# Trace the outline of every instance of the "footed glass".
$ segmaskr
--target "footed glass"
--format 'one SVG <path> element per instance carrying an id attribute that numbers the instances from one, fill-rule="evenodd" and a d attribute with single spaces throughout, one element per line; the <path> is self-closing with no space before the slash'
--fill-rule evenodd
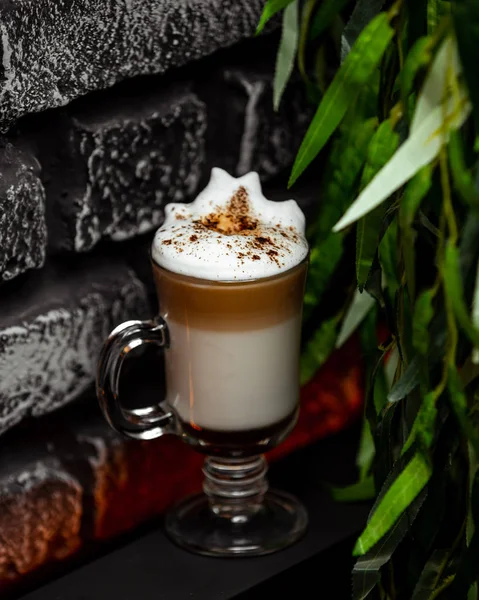
<path id="1" fill-rule="evenodd" d="M 288 494 L 268 488 L 265 452 L 281 443 L 291 431 L 297 420 L 299 396 L 299 357 L 302 305 L 307 265 L 307 259 L 296 267 L 272 277 L 250 281 L 236 282 L 207 281 L 170 272 L 152 262 L 160 305 L 159 317 L 150 321 L 128 321 L 114 329 L 104 344 L 98 365 L 97 394 L 101 408 L 109 424 L 122 435 L 146 441 L 167 434 L 175 435 L 205 454 L 203 493 L 183 499 L 166 514 L 166 532 L 175 543 L 193 552 L 213 556 L 257 556 L 283 549 L 298 540 L 306 530 L 308 520 L 306 510 L 298 500 Z M 128 409 L 121 404 L 119 387 L 122 365 L 131 350 L 149 344 L 164 348 L 167 395 L 148 408 Z"/>

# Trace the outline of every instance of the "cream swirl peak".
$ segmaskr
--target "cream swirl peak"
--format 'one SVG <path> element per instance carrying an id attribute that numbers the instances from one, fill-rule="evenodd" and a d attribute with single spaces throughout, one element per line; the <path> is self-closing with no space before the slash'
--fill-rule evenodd
<path id="1" fill-rule="evenodd" d="M 300 263 L 307 255 L 308 247 L 305 237 L 305 218 L 300 208 L 294 200 L 278 202 L 268 200 L 263 195 L 258 174 L 253 171 L 236 179 L 220 168 L 213 168 L 208 185 L 191 204 L 174 203 L 166 205 L 164 222 L 155 235 L 152 248 L 152 259 L 160 266 L 173 272 L 203 279 L 221 281 L 233 281 L 250 280 L 273 276 L 289 269 Z"/>

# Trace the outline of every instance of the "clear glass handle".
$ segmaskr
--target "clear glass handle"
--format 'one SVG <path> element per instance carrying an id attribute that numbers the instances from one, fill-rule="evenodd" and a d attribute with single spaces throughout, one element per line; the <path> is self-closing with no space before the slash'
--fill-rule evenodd
<path id="1" fill-rule="evenodd" d="M 156 320 L 148 321 L 135 320 L 124 322 L 113 330 L 107 339 L 102 349 L 98 365 L 96 388 L 99 404 L 106 419 L 113 429 L 128 437 L 143 440 L 149 440 L 169 433 L 173 434 L 177 433 L 176 420 L 174 412 L 162 410 L 161 403 L 152 406 L 136 409 L 126 409 L 121 405 L 119 393 L 119 385 L 122 367 L 125 359 L 130 351 L 143 345 L 152 344 L 165 349 L 169 347 L 169 337 L 166 322 L 159 316 Z"/>

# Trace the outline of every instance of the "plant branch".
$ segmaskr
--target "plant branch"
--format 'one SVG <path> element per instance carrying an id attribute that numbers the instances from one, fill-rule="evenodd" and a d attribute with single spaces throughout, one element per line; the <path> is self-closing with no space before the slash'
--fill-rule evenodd
<path id="1" fill-rule="evenodd" d="M 440 595 L 444 591 L 451 585 L 454 580 L 455 575 L 450 575 L 450 576 L 446 578 L 440 586 L 433 591 L 428 600 L 436 600 Z"/>
<path id="2" fill-rule="evenodd" d="M 445 149 L 444 145 L 440 152 L 439 159 L 441 179 L 441 184 L 443 195 L 443 200 L 444 216 L 445 216 L 449 232 L 449 239 L 453 245 L 457 245 L 458 234 L 458 230 L 454 211 L 452 203 L 452 198 L 448 164 L 446 147 Z"/>

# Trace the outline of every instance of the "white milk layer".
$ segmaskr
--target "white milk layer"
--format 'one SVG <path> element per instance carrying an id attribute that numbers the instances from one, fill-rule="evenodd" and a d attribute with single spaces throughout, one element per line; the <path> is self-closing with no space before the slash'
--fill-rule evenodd
<path id="1" fill-rule="evenodd" d="M 166 352 L 167 401 L 176 411 L 182 420 L 214 431 L 242 431 L 270 426 L 287 417 L 294 411 L 299 399 L 299 372 L 300 314 L 275 325 L 252 331 L 216 331 L 187 327 L 172 320 L 168 322 L 172 345 Z"/>
<path id="2" fill-rule="evenodd" d="M 308 250 L 305 234 L 305 217 L 295 201 L 273 202 L 263 196 L 258 173 L 252 172 L 240 178 L 235 178 L 219 168 L 214 168 L 208 185 L 191 204 L 172 203 L 165 207 L 165 222 L 156 233 L 152 247 L 152 257 L 157 264 L 173 272 L 204 279 L 221 281 L 250 280 L 272 276 L 294 267 L 306 257 Z"/>

